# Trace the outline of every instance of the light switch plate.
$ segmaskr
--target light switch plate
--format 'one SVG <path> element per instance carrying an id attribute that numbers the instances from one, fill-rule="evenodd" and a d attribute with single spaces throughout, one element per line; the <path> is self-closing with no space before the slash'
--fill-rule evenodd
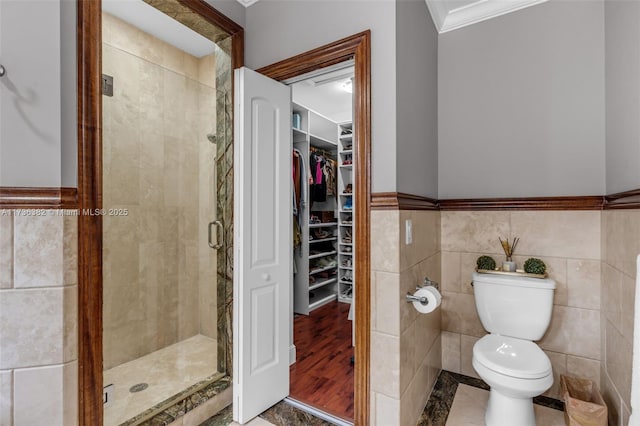
<path id="1" fill-rule="evenodd" d="M 405 244 L 408 245 L 412 244 L 412 222 L 410 219 L 405 221 Z"/>

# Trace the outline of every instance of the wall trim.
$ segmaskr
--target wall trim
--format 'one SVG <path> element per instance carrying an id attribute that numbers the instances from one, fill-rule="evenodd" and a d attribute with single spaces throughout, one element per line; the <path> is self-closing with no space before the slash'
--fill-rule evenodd
<path id="1" fill-rule="evenodd" d="M 78 209 L 78 202 L 77 189 L 68 187 L 0 187 L 0 209 Z"/>
<path id="2" fill-rule="evenodd" d="M 371 204 L 372 210 L 426 210 L 459 211 L 504 210 L 602 210 L 606 208 L 640 208 L 640 189 L 606 197 L 602 196 L 580 196 L 546 197 L 498 198 L 451 199 L 437 200 L 426 197 L 403 193 L 391 192 L 381 192 L 372 194 Z"/>
<path id="3" fill-rule="evenodd" d="M 391 192 L 372 193 L 371 206 L 372 210 L 439 210 L 438 200 L 430 198 L 405 193 Z"/>
<path id="4" fill-rule="evenodd" d="M 609 195 L 605 197 L 605 202 L 604 209 L 640 209 L 640 189 L 636 189 L 628 191 L 622 192 Z"/>
<path id="5" fill-rule="evenodd" d="M 466 199 L 455 199 L 439 200 L 440 209 L 445 211 L 450 210 L 602 210 L 604 203 L 604 196 L 565 196 L 563 197 L 534 197 L 512 198 L 488 198 Z"/>

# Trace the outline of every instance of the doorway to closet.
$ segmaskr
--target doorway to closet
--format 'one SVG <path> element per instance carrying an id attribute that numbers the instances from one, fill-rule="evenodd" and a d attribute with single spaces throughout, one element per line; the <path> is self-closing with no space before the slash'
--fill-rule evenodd
<path id="1" fill-rule="evenodd" d="M 294 191 L 293 286 L 292 351 L 290 371 L 290 399 L 301 403 L 317 414 L 329 414 L 329 420 L 354 422 L 354 305 L 356 256 L 355 243 L 354 189 L 356 182 L 353 112 L 354 63 L 350 60 L 286 81 L 292 88 L 293 187 Z"/>

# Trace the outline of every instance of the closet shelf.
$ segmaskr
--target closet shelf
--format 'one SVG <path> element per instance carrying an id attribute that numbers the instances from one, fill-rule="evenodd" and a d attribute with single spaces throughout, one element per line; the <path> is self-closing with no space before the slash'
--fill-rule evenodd
<path id="1" fill-rule="evenodd" d="M 337 224 L 337 222 L 328 222 L 326 223 L 321 223 L 309 224 L 309 228 L 316 228 L 329 227 L 336 226 Z"/>
<path id="2" fill-rule="evenodd" d="M 346 155 L 350 155 L 353 154 L 353 150 L 349 149 L 351 150 L 345 150 L 340 152 L 340 154 Z"/>
<path id="3" fill-rule="evenodd" d="M 337 239 L 337 237 L 331 237 L 329 238 L 309 240 L 309 242 L 310 244 L 324 242 L 332 241 L 336 241 Z"/>
<path id="4" fill-rule="evenodd" d="M 341 245 L 350 246 L 354 245 L 352 244 L 354 243 L 350 243 L 340 242 Z"/>
<path id="5" fill-rule="evenodd" d="M 350 165 L 341 165 L 338 167 L 345 169 L 350 169 L 352 168 L 352 164 L 348 164 Z"/>
<path id="6" fill-rule="evenodd" d="M 342 284 L 349 285 L 353 285 L 353 282 L 346 281 L 340 280 L 339 282 Z"/>
<path id="7" fill-rule="evenodd" d="M 309 286 L 309 290 L 314 290 L 318 288 L 322 287 L 326 285 L 331 284 L 337 281 L 337 279 L 335 278 L 330 278 L 330 279 L 323 281 L 317 283 Z"/>
<path id="8" fill-rule="evenodd" d="M 351 223 L 344 223 L 339 225 L 342 227 L 348 227 L 350 228 L 354 225 Z"/>
<path id="9" fill-rule="evenodd" d="M 310 304 L 309 306 L 309 310 L 311 311 L 324 305 L 331 302 L 331 301 L 336 300 L 337 297 L 335 293 L 331 293 Z"/>
<path id="10" fill-rule="evenodd" d="M 353 134 L 352 133 L 350 134 L 341 135 L 340 138 L 341 141 L 349 140 L 353 138 Z"/>
<path id="11" fill-rule="evenodd" d="M 337 265 L 331 265 L 333 266 L 329 266 L 321 268 L 316 269 L 309 271 L 309 275 L 313 275 L 318 273 L 330 270 L 337 269 Z"/>
<path id="12" fill-rule="evenodd" d="M 334 250 L 332 251 L 324 252 L 316 254 L 310 255 L 309 255 L 308 259 L 314 259 L 328 256 L 333 255 L 337 253 L 338 252 Z"/>
<path id="13" fill-rule="evenodd" d="M 339 254 L 348 256 L 352 256 L 354 254 L 351 252 L 346 252 L 343 251 L 339 252 Z"/>
<path id="14" fill-rule="evenodd" d="M 339 266 L 339 269 L 348 270 L 353 270 L 353 267 L 343 266 Z"/>
<path id="15" fill-rule="evenodd" d="M 344 192 L 339 195 L 343 196 L 353 196 L 353 193 L 346 193 Z"/>

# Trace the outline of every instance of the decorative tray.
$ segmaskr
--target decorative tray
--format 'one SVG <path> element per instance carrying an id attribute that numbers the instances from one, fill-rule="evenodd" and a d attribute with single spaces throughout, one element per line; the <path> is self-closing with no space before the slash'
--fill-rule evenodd
<path id="1" fill-rule="evenodd" d="M 503 271 L 501 269 L 491 270 L 478 269 L 476 268 L 477 273 L 490 274 L 494 274 L 505 275 L 516 276 L 536 278 L 540 279 L 544 279 L 548 277 L 548 275 L 546 272 L 543 274 L 539 274 L 527 273 L 520 269 L 519 271 L 518 268 L 515 272 Z"/>

